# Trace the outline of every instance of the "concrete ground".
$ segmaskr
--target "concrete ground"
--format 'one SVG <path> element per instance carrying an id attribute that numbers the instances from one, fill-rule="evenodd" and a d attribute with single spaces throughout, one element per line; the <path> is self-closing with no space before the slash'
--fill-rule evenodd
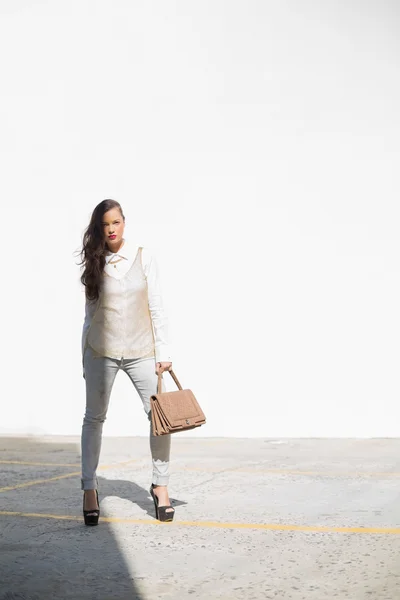
<path id="1" fill-rule="evenodd" d="M 199 439 L 174 435 L 172 443 L 173 471 L 170 488 L 177 514 L 173 524 L 160 524 L 155 520 L 152 501 L 149 495 L 150 469 L 148 442 L 145 438 L 103 438 L 99 486 L 102 516 L 98 527 L 86 528 L 81 517 L 80 452 L 78 437 L 0 437 L 0 600 L 75 600 L 232 599 L 323 600 L 400 600 L 400 439 L 344 440 Z"/>

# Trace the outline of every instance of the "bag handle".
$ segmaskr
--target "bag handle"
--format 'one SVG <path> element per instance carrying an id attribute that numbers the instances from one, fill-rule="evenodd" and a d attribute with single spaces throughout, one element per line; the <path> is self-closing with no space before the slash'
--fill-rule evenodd
<path id="1" fill-rule="evenodd" d="M 167 371 L 169 372 L 177 386 L 179 390 L 182 390 L 182 388 L 174 372 L 171 367 L 171 369 Z M 163 372 L 159 371 L 158 376 L 158 382 L 157 389 L 157 393 L 160 394 L 162 390 L 162 373 Z"/>

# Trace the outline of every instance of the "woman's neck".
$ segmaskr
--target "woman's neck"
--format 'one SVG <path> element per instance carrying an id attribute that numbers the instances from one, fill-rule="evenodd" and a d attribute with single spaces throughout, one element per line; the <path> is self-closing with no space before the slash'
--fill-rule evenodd
<path id="1" fill-rule="evenodd" d="M 112 249 L 108 246 L 108 242 L 107 244 L 109 253 L 117 253 L 123 246 L 125 242 L 125 237 L 124 239 L 123 237 L 122 242 L 118 248 L 116 249 Z"/>

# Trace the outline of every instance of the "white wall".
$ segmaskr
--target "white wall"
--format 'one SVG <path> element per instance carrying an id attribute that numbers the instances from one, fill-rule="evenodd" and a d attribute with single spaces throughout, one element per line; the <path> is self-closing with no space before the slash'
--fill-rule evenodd
<path id="1" fill-rule="evenodd" d="M 192 435 L 223 436 L 397 436 L 399 431 L 400 292 L 399 277 L 399 176 L 400 102 L 399 7 L 392 1 L 235 0 L 79 1 L 18 2 L 3 0 L 0 5 L 1 154 L 2 320 L 1 352 L 2 380 L 0 433 L 80 434 L 85 390 L 81 369 L 80 344 L 84 302 L 75 255 L 95 204 L 108 197 L 119 199 L 126 213 L 128 235 L 157 252 L 169 318 L 175 370 L 183 385 L 194 390 L 208 417 L 208 425 Z M 125 374 L 118 374 L 104 431 L 107 435 L 146 435 L 148 425 L 137 395 Z"/>

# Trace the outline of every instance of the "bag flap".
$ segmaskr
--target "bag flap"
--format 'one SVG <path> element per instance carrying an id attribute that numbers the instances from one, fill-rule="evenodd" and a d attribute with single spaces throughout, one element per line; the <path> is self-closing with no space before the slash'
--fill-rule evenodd
<path id="1" fill-rule="evenodd" d="M 192 391 L 190 389 L 159 393 L 151 397 L 156 404 L 157 412 L 162 414 L 162 418 L 159 413 L 157 420 L 164 418 L 170 427 L 178 426 L 180 424 L 187 424 L 199 421 L 203 421 L 205 417 Z"/>

